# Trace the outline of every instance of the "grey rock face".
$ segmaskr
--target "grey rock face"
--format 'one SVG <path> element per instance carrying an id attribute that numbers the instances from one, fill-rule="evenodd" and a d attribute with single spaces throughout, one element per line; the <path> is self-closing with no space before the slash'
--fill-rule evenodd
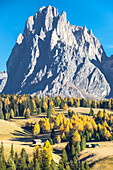
<path id="1" fill-rule="evenodd" d="M 0 71 L 0 93 L 1 93 L 3 89 L 6 84 L 7 78 L 7 72 L 6 71 L 2 71 L 1 73 Z"/>
<path id="2" fill-rule="evenodd" d="M 92 30 L 87 30 L 86 26 L 82 27 L 70 25 L 68 21 L 67 23 L 66 14 L 64 11 L 60 16 L 57 11 L 54 7 L 48 6 L 47 8 L 43 7 L 38 11 L 34 17 L 32 16 L 29 17 L 25 25 L 24 33 L 19 35 L 16 43 L 8 60 L 7 64 L 7 68 L 8 78 L 7 83 L 3 91 L 5 93 L 26 93 L 30 94 L 35 93 L 42 95 L 53 95 L 51 96 L 61 95 L 64 97 L 70 96 L 83 97 L 88 97 L 89 95 L 97 97 L 105 97 L 109 95 L 111 91 L 111 87 L 109 81 L 106 77 L 104 69 L 104 65 L 108 59 L 98 39 L 93 35 Z"/>

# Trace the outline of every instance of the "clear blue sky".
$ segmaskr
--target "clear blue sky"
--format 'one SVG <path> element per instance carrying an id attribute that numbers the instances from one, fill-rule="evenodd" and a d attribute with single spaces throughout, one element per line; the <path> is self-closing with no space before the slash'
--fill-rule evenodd
<path id="1" fill-rule="evenodd" d="M 0 71 L 5 70 L 6 70 L 6 62 L 11 52 L 14 45 L 15 45 L 16 39 L 20 32 L 23 33 L 25 23 L 28 17 L 35 14 L 39 9 L 40 7 L 45 6 L 51 5 L 57 8 L 60 14 L 61 14 L 62 11 L 66 11 L 67 15 L 67 20 L 73 25 L 84 26 L 85 24 L 87 28 L 92 30 L 95 36 L 99 39 L 105 50 L 108 56 L 110 56 L 113 52 L 113 0 L 60 0 L 4 0 L 0 0 Z"/>

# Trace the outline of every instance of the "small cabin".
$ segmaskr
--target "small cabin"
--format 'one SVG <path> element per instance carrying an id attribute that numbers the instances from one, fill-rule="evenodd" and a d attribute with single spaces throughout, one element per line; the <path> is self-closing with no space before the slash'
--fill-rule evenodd
<path id="1" fill-rule="evenodd" d="M 92 146 L 92 144 L 88 143 L 86 143 L 86 147 L 89 148 L 93 147 Z"/>
<path id="2" fill-rule="evenodd" d="M 94 144 L 86 143 L 86 148 L 98 148 L 99 146 L 99 144 Z"/>
<path id="3" fill-rule="evenodd" d="M 98 148 L 99 146 L 99 144 L 92 144 L 93 149 L 94 148 Z"/>
<path id="4" fill-rule="evenodd" d="M 33 139 L 32 143 L 33 141 L 33 145 L 34 144 L 38 145 L 42 143 L 42 140 L 40 139 Z"/>

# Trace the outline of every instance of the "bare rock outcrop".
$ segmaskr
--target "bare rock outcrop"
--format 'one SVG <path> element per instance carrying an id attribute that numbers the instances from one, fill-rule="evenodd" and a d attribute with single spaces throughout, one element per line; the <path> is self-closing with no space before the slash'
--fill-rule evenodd
<path id="1" fill-rule="evenodd" d="M 42 95 L 52 95 L 50 96 L 62 95 L 63 97 L 72 96 L 85 97 L 91 95 L 97 97 L 103 98 L 109 95 L 111 91 L 111 87 L 104 68 L 105 64 L 108 59 L 98 39 L 93 35 L 92 30 L 87 30 L 86 26 L 82 27 L 72 25 L 67 21 L 65 11 L 60 15 L 58 14 L 58 10 L 51 6 L 43 7 L 36 13 L 34 17 L 32 16 L 29 17 L 25 25 L 24 33 L 19 35 L 16 43 L 8 60 L 7 65 L 7 70 L 8 78 L 7 83 L 3 91 L 5 93 L 17 93 L 19 94 L 26 93 L 30 94 L 35 93 Z"/>
<path id="2" fill-rule="evenodd" d="M 7 72 L 6 71 L 2 71 L 1 73 L 0 71 L 0 94 L 2 92 L 6 84 L 7 78 Z"/>

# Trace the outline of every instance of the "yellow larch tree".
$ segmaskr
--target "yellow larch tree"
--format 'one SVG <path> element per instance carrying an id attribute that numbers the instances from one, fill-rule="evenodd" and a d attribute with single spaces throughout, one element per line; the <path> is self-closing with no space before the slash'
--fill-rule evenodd
<path id="1" fill-rule="evenodd" d="M 48 106 L 46 102 L 44 100 L 42 107 L 43 111 L 46 112 L 48 108 Z"/>
<path id="2" fill-rule="evenodd" d="M 113 125 L 113 115 L 111 115 L 110 117 L 110 121 Z"/>
<path id="3" fill-rule="evenodd" d="M 52 100 L 50 100 L 49 104 L 52 108 L 54 105 L 54 104 Z"/>
<path id="4" fill-rule="evenodd" d="M 55 114 L 55 109 L 56 108 L 52 107 L 51 112 L 53 114 Z"/>
<path id="5" fill-rule="evenodd" d="M 14 112 L 12 108 L 10 114 L 11 118 L 14 118 Z"/>
<path id="6" fill-rule="evenodd" d="M 68 105 L 65 103 L 63 108 L 64 110 L 68 110 Z"/>
<path id="7" fill-rule="evenodd" d="M 36 104 L 34 100 L 32 99 L 33 106 L 34 108 L 34 113 L 36 110 Z"/>
<path id="8" fill-rule="evenodd" d="M 97 125 L 94 119 L 91 119 L 90 121 L 92 125 L 93 129 L 97 131 Z"/>
<path id="9" fill-rule="evenodd" d="M 60 132 L 62 133 L 64 131 L 64 127 L 63 122 L 60 127 Z"/>
<path id="10" fill-rule="evenodd" d="M 80 99 L 78 97 L 76 101 L 77 101 L 77 107 L 80 107 Z"/>
<path id="11" fill-rule="evenodd" d="M 56 118 L 55 123 L 58 128 L 60 125 L 60 121 L 59 116 L 56 116 Z"/>
<path id="12" fill-rule="evenodd" d="M 106 133 L 106 140 L 109 140 L 111 136 L 111 134 L 108 130 Z"/>
<path id="13" fill-rule="evenodd" d="M 41 129 L 43 133 L 44 133 L 50 130 L 50 123 L 48 118 L 43 118 L 39 121 L 40 127 Z"/>
<path id="14" fill-rule="evenodd" d="M 33 130 L 33 135 L 36 136 L 40 133 L 40 127 L 39 123 L 35 123 Z"/>
<path id="15" fill-rule="evenodd" d="M 44 145 L 43 150 L 45 154 L 45 155 L 48 159 L 49 161 L 49 165 L 51 165 L 52 156 L 52 152 L 53 150 L 49 141 L 47 140 Z"/>
<path id="16" fill-rule="evenodd" d="M 110 110 L 111 108 L 111 99 L 109 99 L 109 101 L 108 106 Z"/>
<path id="17" fill-rule="evenodd" d="M 109 126 L 107 122 L 106 123 L 106 119 L 103 123 L 103 127 L 109 128 Z"/>
<path id="18" fill-rule="evenodd" d="M 99 122 L 98 127 L 99 131 L 103 130 L 102 129 L 102 126 Z"/>
<path id="19" fill-rule="evenodd" d="M 46 131 L 48 131 L 50 130 L 50 123 L 48 118 L 45 118 L 45 125 L 46 129 L 45 127 Z"/>
<path id="20" fill-rule="evenodd" d="M 77 144 L 76 143 L 76 142 L 80 142 L 81 140 L 80 133 L 79 135 L 78 130 L 76 130 L 73 135 L 72 140 L 73 145 Z"/>
<path id="21" fill-rule="evenodd" d="M 66 137 L 64 131 L 61 136 L 62 139 Z"/>
<path id="22" fill-rule="evenodd" d="M 61 138 L 59 134 L 57 137 L 57 142 L 60 143 L 61 143 Z"/>
<path id="23" fill-rule="evenodd" d="M 87 121 L 85 127 L 88 131 L 94 130 L 93 129 L 92 125 L 90 121 Z"/>
<path id="24" fill-rule="evenodd" d="M 25 116 L 26 110 L 26 109 L 25 107 L 23 114 L 23 116 Z"/>
<path id="25" fill-rule="evenodd" d="M 34 152 L 35 156 L 36 159 L 40 162 L 42 157 L 41 152 L 41 148 L 37 145 Z"/>
<path id="26" fill-rule="evenodd" d="M 67 124 L 64 130 L 64 131 L 68 137 L 69 131 L 70 133 L 69 125 L 70 124 Z"/>
<path id="27" fill-rule="evenodd" d="M 104 115 L 104 120 L 110 121 L 109 120 L 109 115 L 110 114 L 106 113 Z"/>
<path id="28" fill-rule="evenodd" d="M 50 129 L 53 129 L 54 127 L 54 122 L 50 123 Z"/>

